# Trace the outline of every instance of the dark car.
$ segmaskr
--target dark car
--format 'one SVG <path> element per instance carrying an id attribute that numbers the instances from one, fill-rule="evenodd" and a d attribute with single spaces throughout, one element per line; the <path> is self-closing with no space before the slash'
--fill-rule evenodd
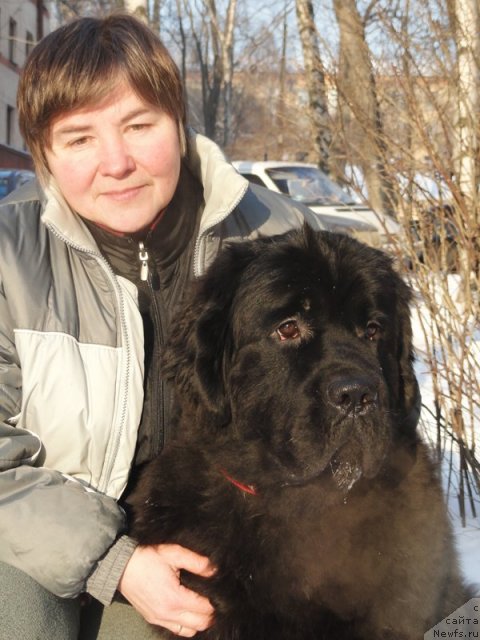
<path id="1" fill-rule="evenodd" d="M 22 169 L 10 169 L 0 169 L 0 200 L 18 187 L 35 178 L 34 172 Z"/>

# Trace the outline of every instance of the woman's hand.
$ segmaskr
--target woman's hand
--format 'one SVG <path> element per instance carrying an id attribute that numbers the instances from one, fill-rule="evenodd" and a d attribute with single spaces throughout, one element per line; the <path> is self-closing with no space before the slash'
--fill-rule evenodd
<path id="1" fill-rule="evenodd" d="M 206 578 L 211 576 L 216 572 L 207 558 L 178 545 L 169 544 L 138 546 L 129 561 L 119 582 L 118 590 L 150 624 L 161 626 L 180 636 L 193 637 L 196 633 L 209 627 L 213 621 L 214 610 L 208 599 L 188 589 L 180 584 L 180 570 L 184 569 L 192 573 Z"/>

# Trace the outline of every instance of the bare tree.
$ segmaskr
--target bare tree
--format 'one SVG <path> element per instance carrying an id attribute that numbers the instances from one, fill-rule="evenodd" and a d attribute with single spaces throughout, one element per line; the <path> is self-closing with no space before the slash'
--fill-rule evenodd
<path id="1" fill-rule="evenodd" d="M 478 332 L 480 292 L 478 237 L 478 208 L 476 190 L 471 188 L 471 168 L 472 136 L 463 131 L 479 132 L 479 111 L 471 103 L 463 113 L 459 107 L 465 87 L 458 79 L 459 65 L 463 60 L 464 41 L 458 39 L 458 24 L 452 23 L 443 0 L 400 0 L 394 7 L 386 1 L 380 0 L 376 4 L 378 23 L 376 59 L 370 50 L 372 74 L 375 72 L 377 104 L 382 119 L 381 144 L 389 163 L 384 165 L 395 193 L 398 213 L 404 232 L 396 241 L 399 266 L 408 258 L 411 269 L 405 272 L 416 293 L 414 300 L 424 335 L 416 338 L 422 343 L 423 357 L 432 379 L 433 404 L 423 408 L 437 423 L 437 450 L 440 456 L 448 455 L 460 459 L 459 473 L 451 475 L 464 513 L 469 503 L 474 516 L 480 493 L 480 463 L 475 449 L 480 400 L 480 353 L 474 336 Z M 459 140 L 465 140 L 464 149 L 467 160 L 466 181 L 461 178 L 462 165 L 458 160 Z M 366 129 L 368 122 L 360 110 L 354 119 Z M 385 49 L 379 45 L 379 31 L 385 36 Z M 378 130 L 371 124 L 371 135 L 378 136 Z M 355 77 L 358 83 L 358 48 Z M 465 120 L 459 119 L 459 112 L 467 116 Z"/>
<path id="2" fill-rule="evenodd" d="M 385 166 L 386 158 L 382 117 L 378 101 L 375 77 L 373 71 L 370 51 L 365 36 L 365 26 L 357 7 L 356 0 L 332 0 L 340 32 L 340 45 L 339 68 L 337 80 L 340 107 L 344 116 L 354 118 L 360 130 L 361 167 L 368 190 L 369 199 L 374 209 L 388 213 L 394 213 L 393 191 Z"/>
<path id="3" fill-rule="evenodd" d="M 190 28 L 190 35 L 193 40 L 194 46 L 195 60 L 199 68 L 201 87 L 202 112 L 205 134 L 212 139 L 216 139 L 217 122 L 222 82 L 222 67 L 221 58 L 218 46 L 218 40 L 213 35 L 206 5 L 202 5 L 200 13 L 196 12 L 196 8 L 190 0 L 183 0 L 183 8 L 188 17 Z"/>
<path id="4" fill-rule="evenodd" d="M 194 63 L 190 77 L 190 90 L 193 91 L 195 71 L 197 68 L 200 76 L 200 87 L 204 130 L 207 136 L 216 139 L 221 129 L 222 137 L 220 141 L 224 144 L 228 144 L 231 127 L 232 109 L 233 75 L 234 71 L 233 58 L 234 31 L 235 25 L 236 0 L 229 0 L 224 16 L 219 15 L 215 0 L 203 0 L 197 4 L 194 0 L 176 0 L 179 30 L 181 37 L 180 47 L 183 71 L 186 75 L 187 58 L 193 54 Z M 188 18 L 188 34 L 183 21 L 183 15 Z M 223 113 L 222 127 L 219 126 L 219 113 Z M 193 52 L 188 50 L 189 42 L 193 42 Z"/>
<path id="5" fill-rule="evenodd" d="M 225 151 L 233 158 L 268 159 L 278 158 L 293 159 L 314 158 L 311 127 L 305 102 L 305 87 L 303 67 L 299 68 L 298 60 L 288 56 L 295 49 L 294 42 L 298 30 L 291 26 L 292 9 L 293 3 L 286 1 L 279 8 L 262 15 L 258 8 L 251 14 L 245 11 L 239 12 L 236 30 L 236 46 L 232 138 Z M 269 20 L 261 20 L 266 14 Z"/>
<path id="6" fill-rule="evenodd" d="M 479 147 L 479 124 L 478 120 L 480 109 L 480 46 L 479 39 L 480 21 L 478 0 L 453 0 L 455 37 L 457 51 L 458 91 L 457 104 L 455 169 L 458 187 L 462 197 L 456 206 L 463 205 L 465 209 L 463 217 L 473 216 L 473 224 L 468 226 L 473 233 L 468 244 L 473 242 L 476 250 L 480 252 L 480 210 L 478 185 L 480 176 Z M 469 298 L 473 295 L 471 291 L 472 280 L 469 276 L 471 266 L 467 249 L 460 252 L 460 264 L 465 276 L 465 285 Z"/>
<path id="7" fill-rule="evenodd" d="M 329 162 L 331 142 L 330 124 L 328 115 L 327 96 L 325 73 L 320 55 L 317 29 L 315 23 L 313 4 L 311 0 L 296 0 L 296 8 L 298 28 L 302 45 L 306 81 L 308 89 L 309 103 L 309 115 L 311 123 L 315 161 L 322 170 L 328 173 L 330 168 Z"/>
<path id="8" fill-rule="evenodd" d="M 178 37 L 180 41 L 179 44 L 181 58 L 180 65 L 180 69 L 184 90 L 186 94 L 187 58 L 187 39 L 183 19 L 183 14 L 181 0 L 175 0 L 177 12 Z M 160 0 L 156 0 L 157 2 Z"/>
<path id="9" fill-rule="evenodd" d="M 480 72 L 479 65 L 480 57 L 480 43 L 478 35 L 480 29 L 478 0 L 454 0 L 453 5 L 454 9 L 455 31 L 457 51 L 458 85 L 458 115 L 456 124 L 458 149 L 456 159 L 459 185 L 463 194 L 472 205 L 476 204 L 478 181 L 478 133 L 477 120 L 480 104 L 480 92 L 479 88 Z"/>
<path id="10" fill-rule="evenodd" d="M 287 11 L 287 7 L 285 6 L 283 21 L 282 38 L 282 44 L 279 75 L 279 88 L 276 112 L 275 117 L 275 125 L 277 129 L 277 156 L 281 159 L 283 156 L 285 139 L 282 131 L 286 124 L 286 83 L 287 61 L 287 46 L 288 34 Z"/>
<path id="11" fill-rule="evenodd" d="M 229 145 L 230 140 L 232 113 L 233 77 L 234 69 L 233 58 L 235 16 L 236 12 L 237 0 L 229 0 L 222 29 L 216 7 L 215 0 L 206 0 L 208 11 L 212 26 L 212 37 L 215 42 L 215 47 L 219 57 L 221 72 L 221 85 L 223 92 L 223 146 Z"/>

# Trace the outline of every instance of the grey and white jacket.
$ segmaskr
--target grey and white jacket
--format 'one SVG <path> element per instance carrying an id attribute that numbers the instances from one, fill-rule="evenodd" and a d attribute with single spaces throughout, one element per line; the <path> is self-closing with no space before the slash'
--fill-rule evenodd
<path id="1" fill-rule="evenodd" d="M 143 400 L 143 325 L 138 308 L 136 287 L 129 281 L 115 275 L 82 220 L 68 206 L 53 182 L 42 192 L 35 184 L 22 188 L 0 203 L 0 560 L 24 571 L 49 590 L 60 597 L 75 597 L 84 590 L 88 576 L 125 528 L 125 516 L 117 501 L 125 488 L 133 459 Z M 225 242 L 280 233 L 307 221 L 315 228 L 321 227 L 313 212 L 269 191 L 248 184 L 224 158 L 219 148 L 205 137 L 191 133 L 187 165 L 203 184 L 205 205 L 196 242 L 193 275 L 201 275 Z"/>

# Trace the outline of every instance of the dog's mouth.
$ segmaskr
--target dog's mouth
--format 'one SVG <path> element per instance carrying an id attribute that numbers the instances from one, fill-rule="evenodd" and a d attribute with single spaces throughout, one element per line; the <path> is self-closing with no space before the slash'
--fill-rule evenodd
<path id="1" fill-rule="evenodd" d="M 343 492 L 347 493 L 362 476 L 362 470 L 360 466 L 356 461 L 344 460 L 334 457 L 330 462 L 330 466 L 333 478 L 338 488 Z"/>
<path id="2" fill-rule="evenodd" d="M 338 456 L 334 456 L 330 461 L 326 468 L 323 467 L 300 474 L 292 474 L 288 479 L 284 479 L 281 485 L 285 487 L 303 486 L 316 481 L 325 476 L 326 473 L 331 474 L 335 484 L 340 491 L 344 493 L 348 493 L 357 481 L 364 475 L 361 466 L 356 460 L 352 460 Z"/>
<path id="3" fill-rule="evenodd" d="M 311 463 L 300 473 L 293 474 L 290 478 L 283 482 L 283 485 L 296 486 L 304 485 L 323 477 L 331 477 L 335 485 L 342 493 L 348 493 L 361 478 L 371 479 L 377 476 L 383 465 L 387 455 L 390 439 L 383 434 L 383 437 L 371 438 L 362 433 L 363 437 L 357 434 L 339 445 L 331 457 L 326 460 L 319 457 L 316 464 Z"/>
<path id="4" fill-rule="evenodd" d="M 333 479 L 338 488 L 344 492 L 350 491 L 356 482 L 362 477 L 369 479 L 374 478 L 380 470 L 385 459 L 388 446 L 388 440 L 377 439 L 373 442 L 361 442 L 356 438 L 351 438 L 342 446 L 338 449 L 332 457 L 329 464 Z"/>

